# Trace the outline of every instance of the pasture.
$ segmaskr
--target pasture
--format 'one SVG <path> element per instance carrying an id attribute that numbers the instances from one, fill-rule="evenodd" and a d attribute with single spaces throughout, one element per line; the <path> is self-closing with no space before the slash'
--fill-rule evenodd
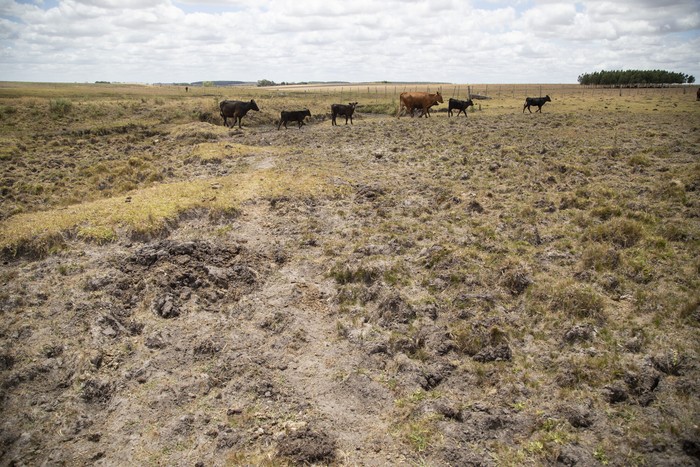
<path id="1" fill-rule="evenodd" d="M 459 117 L 447 118 L 447 98 L 467 98 L 467 87 L 447 84 L 193 88 L 169 86 L 0 83 L 0 248 L 2 252 L 0 303 L 0 378 L 2 413 L 0 456 L 3 464 L 90 463 L 157 465 L 321 464 L 428 465 L 691 465 L 698 462 L 700 281 L 700 110 L 693 88 L 599 89 L 560 85 L 470 85 L 471 93 L 488 96 Z M 439 91 L 446 100 L 427 118 L 395 117 L 400 91 Z M 255 100 L 260 109 L 243 117 L 243 129 L 224 127 L 217 105 L 222 99 Z M 358 102 L 353 125 L 331 126 L 330 104 Z M 305 126 L 276 129 L 281 110 L 311 110 Z M 538 114 L 522 113 L 525 97 L 551 96 Z"/>

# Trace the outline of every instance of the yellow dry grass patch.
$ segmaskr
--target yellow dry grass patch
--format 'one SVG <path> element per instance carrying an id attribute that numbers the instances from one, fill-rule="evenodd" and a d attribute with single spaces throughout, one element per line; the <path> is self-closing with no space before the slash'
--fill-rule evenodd
<path id="1" fill-rule="evenodd" d="M 241 203 L 249 199 L 282 196 L 317 196 L 332 189 L 323 181 L 328 179 L 328 174 L 309 172 L 305 174 L 290 174 L 268 169 L 224 177 L 160 185 L 128 193 L 122 196 L 74 205 L 65 208 L 16 215 L 0 224 L 0 250 L 9 255 L 26 254 L 37 256 L 48 253 L 62 244 L 64 237 L 76 236 L 81 239 L 103 243 L 115 240 L 119 233 L 147 237 L 161 232 L 186 212 L 198 209 L 219 213 L 234 212 Z"/>
<path id="2" fill-rule="evenodd" d="M 178 139 L 193 137 L 216 139 L 220 137 L 228 136 L 229 130 L 227 127 L 219 126 L 204 122 L 193 122 L 188 124 L 177 125 L 170 133 L 171 136 Z"/>
<path id="3" fill-rule="evenodd" d="M 252 146 L 222 141 L 196 144 L 190 155 L 203 160 L 222 159 L 227 158 L 260 155 L 270 156 L 279 154 L 289 150 L 281 147 L 272 147 Z"/>

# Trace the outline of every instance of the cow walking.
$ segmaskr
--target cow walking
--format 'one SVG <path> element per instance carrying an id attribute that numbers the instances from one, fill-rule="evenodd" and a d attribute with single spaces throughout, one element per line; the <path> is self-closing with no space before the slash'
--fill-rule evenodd
<path id="1" fill-rule="evenodd" d="M 469 106 L 474 106 L 473 102 L 470 98 L 466 101 L 458 100 L 459 99 L 450 98 L 448 102 L 448 117 L 452 117 L 452 112 L 454 109 L 458 109 L 457 118 L 461 112 L 464 112 L 466 118 L 468 116 L 466 111 Z"/>
<path id="2" fill-rule="evenodd" d="M 542 106 L 547 102 L 551 102 L 551 98 L 547 95 L 544 97 L 534 98 L 526 97 L 525 103 L 523 109 L 523 114 L 526 108 L 531 114 L 532 112 L 529 106 L 537 106 L 538 108 L 537 112 L 541 112 Z"/>
<path id="3" fill-rule="evenodd" d="M 358 103 L 354 102 L 347 105 L 341 104 L 331 104 L 332 124 L 333 126 L 337 125 L 336 118 L 338 115 L 346 117 L 346 126 L 349 118 L 351 124 L 353 124 L 352 116 L 356 107 Z"/>
<path id="4" fill-rule="evenodd" d="M 246 115 L 249 110 L 259 111 L 258 106 L 252 98 L 250 102 L 234 101 L 225 100 L 220 103 L 220 114 L 224 120 L 224 125 L 228 127 L 227 118 L 233 118 L 233 127 L 237 121 L 240 129 L 242 117 Z"/>
<path id="5" fill-rule="evenodd" d="M 302 125 L 304 125 L 304 117 L 311 117 L 311 112 L 307 109 L 299 111 L 281 111 L 281 116 L 280 121 L 278 125 L 278 131 L 283 124 L 286 130 L 287 126 L 287 122 L 294 121 L 298 122 L 298 128 L 301 128 Z"/>
<path id="6" fill-rule="evenodd" d="M 429 116 L 429 108 L 440 103 L 444 102 L 440 92 L 433 94 L 425 92 L 405 92 L 400 94 L 400 106 L 397 115 L 397 119 L 401 116 L 404 109 L 411 112 L 411 116 L 414 116 L 413 111 L 419 107 L 422 111 L 420 118 L 424 115 Z"/>

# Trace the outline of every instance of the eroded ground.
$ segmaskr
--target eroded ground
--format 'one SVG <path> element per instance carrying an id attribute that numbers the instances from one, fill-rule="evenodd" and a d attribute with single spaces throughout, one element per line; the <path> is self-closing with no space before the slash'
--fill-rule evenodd
<path id="1" fill-rule="evenodd" d="M 661 111 L 591 108 L 577 111 L 574 99 L 545 106 L 542 114 L 473 112 L 468 120 L 437 113 L 425 120 L 361 114 L 353 126 L 332 127 L 327 120 L 284 131 L 263 124 L 229 132 L 207 122 L 92 136 L 84 143 L 104 158 L 113 139 L 133 137 L 134 162 L 115 155 L 133 169 L 152 163 L 153 183 L 271 171 L 323 174 L 324 195 L 253 196 L 229 216 L 213 218 L 200 209 L 185 214 L 154 238 L 121 237 L 103 246 L 67 238 L 66 248 L 40 259 L 7 258 L 2 267 L 0 370 L 2 413 L 0 451 L 2 465 L 223 465 L 256 464 L 441 465 L 698 465 L 700 448 L 698 382 L 700 155 L 697 107 L 652 101 Z M 62 143 L 62 135 L 46 141 L 48 154 Z M 15 201 L 31 211 L 30 194 Z M 114 196 L 129 196 L 111 180 Z"/>

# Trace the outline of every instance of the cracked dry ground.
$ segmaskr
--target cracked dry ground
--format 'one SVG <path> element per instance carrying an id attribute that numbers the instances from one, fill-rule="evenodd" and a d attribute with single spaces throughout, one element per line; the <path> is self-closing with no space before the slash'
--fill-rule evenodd
<path id="1" fill-rule="evenodd" d="M 689 346 L 681 356 L 665 346 L 663 333 L 641 332 L 654 319 L 651 311 L 637 317 L 629 295 L 638 284 L 632 273 L 584 268 L 576 241 L 585 234 L 586 202 L 602 209 L 608 184 L 622 191 L 666 177 L 684 184 L 688 202 L 672 208 L 693 235 L 697 234 L 697 179 L 697 141 L 688 125 L 660 116 L 666 135 L 631 136 L 649 123 L 642 115 L 625 122 L 628 132 L 611 151 L 606 117 L 593 114 L 571 131 L 572 115 L 477 116 L 469 120 L 365 118 L 353 125 L 330 128 L 327 123 L 280 131 L 253 128 L 224 137 L 242 145 L 290 148 L 277 156 L 239 155 L 248 170 L 318 171 L 332 190 L 315 197 L 254 198 L 241 205 L 238 217 L 213 221 L 204 213 L 188 213 L 163 237 L 141 242 L 124 238 L 106 247 L 70 241 L 69 249 L 40 260 L 17 259 L 4 262 L 0 368 L 2 380 L 1 460 L 3 465 L 236 465 L 240 464 L 485 465 L 553 464 L 568 465 L 698 465 L 698 387 L 697 347 Z M 556 310 L 545 318 L 529 289 L 567 277 L 574 292 L 588 286 L 599 298 L 591 312 L 573 316 Z M 647 145 L 674 144 L 671 154 L 651 155 L 648 167 L 629 164 L 625 160 Z M 698 316 L 694 325 L 678 333 L 679 342 L 686 345 L 696 333 Z M 634 202 L 650 203 L 642 191 Z"/>

